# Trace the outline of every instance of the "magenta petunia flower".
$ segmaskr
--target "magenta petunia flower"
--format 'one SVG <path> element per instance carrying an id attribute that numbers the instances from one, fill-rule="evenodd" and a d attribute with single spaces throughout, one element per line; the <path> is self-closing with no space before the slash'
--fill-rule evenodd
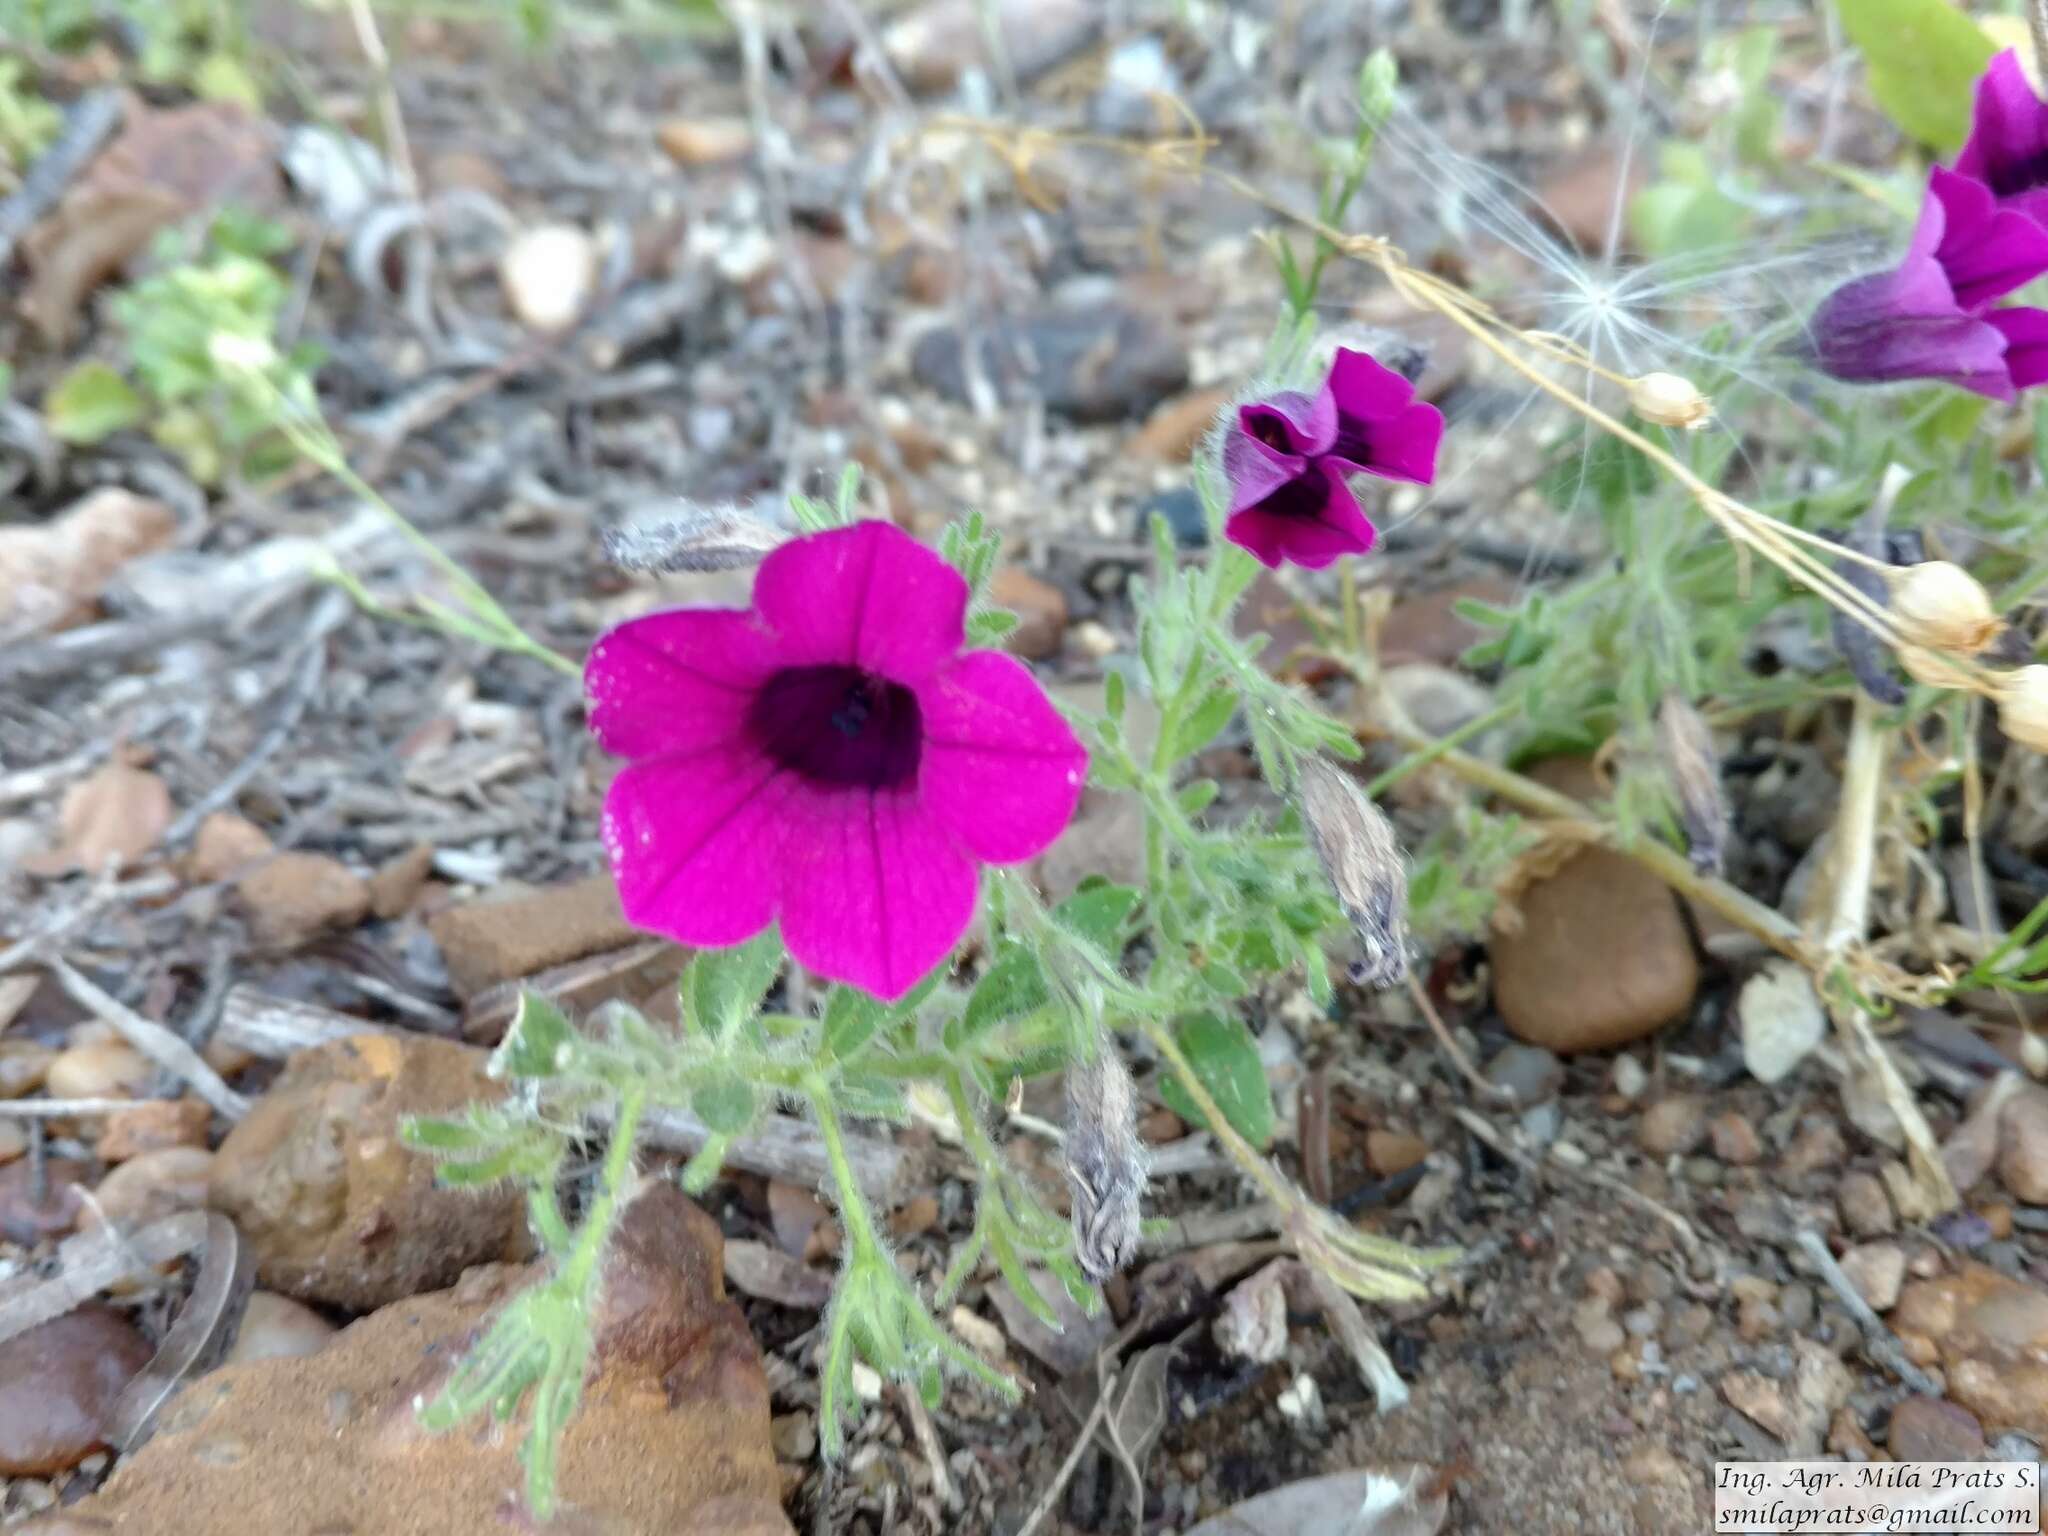
<path id="1" fill-rule="evenodd" d="M 1990 187 L 1955 172 L 1935 168 L 1906 257 L 1894 271 L 1851 280 L 1827 296 L 1810 320 L 1806 342 L 1811 361 L 1828 374 L 1848 382 L 1888 382 L 1915 379 L 1942 380 L 1998 400 L 2048 379 L 2048 311 L 2023 307 L 1989 308 L 1992 302 L 2048 271 L 2048 231 L 2020 212 L 2000 206 Z"/>
<path id="2" fill-rule="evenodd" d="M 1006 653 L 962 650 L 968 585 L 940 556 L 887 523 L 866 522 L 785 543 L 759 566 L 752 610 L 684 609 L 629 621 L 599 638 L 585 665 L 590 727 L 606 750 L 631 760 L 607 793 L 603 833 L 626 917 L 635 924 L 701 947 L 740 943 L 779 918 L 788 952 L 806 967 L 889 1000 L 899 997 L 951 951 L 975 912 L 978 863 L 1011 864 L 1037 855 L 1069 824 L 1083 788 L 1086 752 L 1026 667 Z"/>
<path id="3" fill-rule="evenodd" d="M 2015 51 L 2009 49 L 1996 56 L 1977 83 L 1971 132 L 1954 166 L 1955 172 L 1986 186 L 2001 203 L 2048 225 L 2048 106 L 2037 97 L 2027 79 Z"/>
<path id="4" fill-rule="evenodd" d="M 1349 486 L 1348 476 L 1358 472 L 1425 485 L 1433 480 L 1444 420 L 1436 407 L 1415 400 L 1413 384 L 1364 353 L 1339 348 L 1321 390 L 1313 397 L 1287 390 L 1239 408 L 1237 424 L 1224 441 L 1223 465 L 1232 493 L 1225 535 L 1270 568 L 1287 561 L 1312 569 L 1324 568 L 1342 554 L 1366 552 L 1377 534 Z"/>

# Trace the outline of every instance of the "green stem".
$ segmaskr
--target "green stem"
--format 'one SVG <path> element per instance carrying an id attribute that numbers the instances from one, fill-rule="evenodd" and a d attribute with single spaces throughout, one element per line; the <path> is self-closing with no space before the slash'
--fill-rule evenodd
<path id="1" fill-rule="evenodd" d="M 564 1269 L 562 1278 L 572 1294 L 587 1294 L 618 1212 L 632 1168 L 637 1125 L 646 1102 L 646 1087 L 632 1084 L 623 1090 L 603 1168 L 601 1194 L 587 1214 L 574 1252 Z"/>
<path id="2" fill-rule="evenodd" d="M 1365 785 L 1367 797 L 1376 799 L 1405 777 L 1426 766 L 1508 718 L 1522 707 L 1518 702 L 1505 703 L 1457 728 L 1428 747 L 1414 751 Z"/>
<path id="3" fill-rule="evenodd" d="M 871 1214 L 846 1151 L 839 1121 L 831 1102 L 830 1085 L 820 1073 L 810 1072 L 800 1086 L 810 1101 L 824 1142 L 851 1251 L 880 1250 Z"/>

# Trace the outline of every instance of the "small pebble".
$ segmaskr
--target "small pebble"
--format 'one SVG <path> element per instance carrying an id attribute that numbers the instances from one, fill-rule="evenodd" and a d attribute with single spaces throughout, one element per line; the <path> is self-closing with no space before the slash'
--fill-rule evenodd
<path id="1" fill-rule="evenodd" d="M 1847 1157 L 1847 1148 L 1838 1126 L 1831 1117 L 1811 1115 L 1803 1118 L 1780 1160 L 1779 1169 L 1786 1177 L 1799 1178 L 1826 1168 L 1838 1168 Z"/>
<path id="2" fill-rule="evenodd" d="M 1982 1424 L 1967 1409 L 1943 1399 L 1920 1396 L 1904 1398 L 1892 1409 L 1886 1445 L 1895 1461 L 1965 1462 L 1979 1459 L 1987 1448 Z"/>
<path id="3" fill-rule="evenodd" d="M 132 1230 L 181 1211 L 204 1208 L 214 1155 L 202 1148 L 172 1147 L 138 1155 L 114 1168 L 101 1181 L 79 1221 L 88 1230 L 104 1220 L 123 1230 Z"/>
<path id="4" fill-rule="evenodd" d="M 1804 1282 L 1795 1281 L 1784 1286 L 1778 1294 L 1776 1305 L 1787 1327 L 1795 1332 L 1804 1332 L 1813 1318 L 1816 1298 L 1812 1287 Z"/>
<path id="5" fill-rule="evenodd" d="M 1706 1130 L 1704 1101 L 1696 1095 L 1684 1094 L 1663 1099 L 1645 1110 L 1638 1127 L 1638 1143 L 1647 1154 L 1660 1158 L 1689 1153 L 1700 1144 Z"/>
<path id="6" fill-rule="evenodd" d="M 1616 1057 L 1611 1070 L 1611 1083 L 1613 1091 L 1625 1100 L 1632 1102 L 1639 1098 L 1648 1085 L 1648 1074 L 1641 1064 L 1630 1054 L 1625 1052 Z"/>
<path id="7" fill-rule="evenodd" d="M 293 1299 L 267 1291 L 251 1293 L 236 1339 L 224 1362 L 232 1364 L 261 1359 L 305 1356 L 319 1351 L 336 1332 L 335 1326 L 309 1307 Z"/>
<path id="8" fill-rule="evenodd" d="M 32 1041 L 0 1039 L 0 1099 L 19 1098 L 43 1086 L 49 1066 L 58 1054 L 55 1049 Z"/>
<path id="9" fill-rule="evenodd" d="M 1905 1275 L 1906 1257 L 1897 1243 L 1879 1242 L 1859 1246 L 1842 1255 L 1840 1262 L 1843 1271 L 1864 1301 L 1879 1314 L 1888 1311 L 1897 1303 Z"/>
<path id="10" fill-rule="evenodd" d="M 1861 1238 L 1886 1236 L 1896 1230 L 1896 1220 L 1890 1199 L 1881 1180 L 1866 1172 L 1854 1171 L 1844 1175 L 1837 1193 L 1837 1203 L 1844 1225 L 1852 1235 Z"/>
<path id="11" fill-rule="evenodd" d="M 102 1446 L 105 1419 L 122 1389 L 152 1356 L 149 1344 L 122 1313 L 98 1303 L 88 1303 L 0 1343 L 0 1475 L 44 1477 L 69 1470 Z"/>
<path id="12" fill-rule="evenodd" d="M 48 1064 L 43 1086 L 49 1097 L 58 1099 L 135 1098 L 146 1092 L 154 1069 L 145 1057 L 123 1042 L 99 1042 L 73 1046 L 57 1054 Z"/>
<path id="13" fill-rule="evenodd" d="M 817 1449 L 816 1419 L 807 1410 L 774 1416 L 770 1423 L 770 1436 L 777 1458 L 783 1461 L 802 1463 L 808 1462 Z"/>
<path id="14" fill-rule="evenodd" d="M 1747 1118 L 1739 1113 L 1731 1111 L 1714 1118 L 1709 1127 L 1709 1138 L 1715 1156 L 1725 1163 L 1740 1166 L 1748 1166 L 1760 1160 L 1762 1153 L 1761 1141 Z"/>
<path id="15" fill-rule="evenodd" d="M 1525 1107 L 1538 1105 L 1554 1097 L 1563 1084 L 1565 1075 L 1563 1065 L 1553 1053 L 1543 1048 L 1522 1044 L 1510 1044 L 1497 1053 L 1486 1066 L 1485 1077 L 1490 1084 L 1513 1094 L 1516 1104 Z"/>

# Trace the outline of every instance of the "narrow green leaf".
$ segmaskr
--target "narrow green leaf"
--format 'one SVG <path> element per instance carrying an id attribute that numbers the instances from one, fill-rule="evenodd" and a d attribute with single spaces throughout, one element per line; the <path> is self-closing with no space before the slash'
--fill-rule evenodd
<path id="1" fill-rule="evenodd" d="M 1993 57 L 1995 45 L 1974 20 L 1947 0 L 1838 0 L 1838 11 L 1847 37 L 1863 52 L 1868 68 L 1871 94 L 1881 109 L 1904 131 L 1947 156 L 1960 148 L 1969 130 L 1975 82 Z"/>
<path id="2" fill-rule="evenodd" d="M 136 426 L 145 418 L 142 398 L 115 369 L 102 362 L 90 361 L 73 366 L 45 397 L 44 410 L 51 431 L 63 441 L 83 445 L 96 444 L 115 432 Z"/>
<path id="3" fill-rule="evenodd" d="M 1175 760 L 1183 761 L 1204 749 L 1220 734 L 1237 712 L 1239 705 L 1239 695 L 1236 689 L 1226 684 L 1220 684 L 1211 690 L 1179 726 L 1171 752 Z"/>
<path id="4" fill-rule="evenodd" d="M 468 1121 L 427 1117 L 408 1117 L 400 1123 L 400 1139 L 403 1144 L 416 1150 L 439 1153 L 444 1152 L 472 1153 L 502 1147 L 506 1138 L 504 1132 L 487 1129 Z"/>
<path id="5" fill-rule="evenodd" d="M 1213 1013 L 1201 1013 L 1184 1018 L 1175 1029 L 1176 1038 L 1194 1072 L 1234 1128 L 1257 1148 L 1270 1143 L 1274 1126 L 1273 1100 L 1255 1040 L 1241 1019 Z M 1160 1094 L 1169 1107 L 1192 1125 L 1207 1125 L 1204 1117 L 1175 1074 L 1168 1072 L 1159 1079 Z"/>

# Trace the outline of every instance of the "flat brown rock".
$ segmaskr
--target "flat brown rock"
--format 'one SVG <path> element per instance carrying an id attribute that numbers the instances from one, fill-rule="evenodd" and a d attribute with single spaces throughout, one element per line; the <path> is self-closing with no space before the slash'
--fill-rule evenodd
<path id="1" fill-rule="evenodd" d="M 531 1251 L 523 1203 L 515 1189 L 460 1190 L 436 1188 L 431 1160 L 402 1146 L 398 1125 L 408 1116 L 453 1113 L 471 1102 L 502 1098 L 504 1087 L 486 1077 L 484 1052 L 420 1035 L 359 1035 L 302 1051 L 221 1145 L 212 1170 L 210 1204 L 232 1216 L 257 1255 L 260 1283 L 284 1294 L 361 1311 L 449 1283 L 468 1266 L 493 1259 L 524 1259 Z"/>
<path id="2" fill-rule="evenodd" d="M 583 880 L 503 900 L 470 902 L 435 915 L 428 927 L 443 952 L 455 990 L 465 998 L 494 985 L 588 956 L 622 947 L 646 936 L 624 919 L 610 874 L 598 874 Z"/>
<path id="3" fill-rule="evenodd" d="M 1913 1355 L 1920 1340 L 1930 1342 L 1947 1374 L 1949 1400 L 1973 1412 L 1991 1434 L 2014 1428 L 2036 1439 L 2048 1438 L 2048 1291 L 2008 1278 L 1987 1266 L 1969 1263 L 1958 1274 L 1907 1284 L 1889 1320 Z"/>
<path id="4" fill-rule="evenodd" d="M 67 1511 L 49 1530 L 108 1531 L 133 1536 L 219 1536 L 223 1532 L 324 1533 L 328 1536 L 451 1536 L 458 1532 L 534 1531 L 563 1536 L 792 1536 L 779 1504 L 780 1481 L 770 1438 L 769 1392 L 758 1348 L 720 1283 L 719 1229 L 671 1185 L 654 1182 L 629 1207 L 607 1265 L 593 1373 L 560 1447 L 557 1516 L 542 1526 L 523 1508 L 517 1435 L 468 1426 L 434 1436 L 418 1427 L 414 1403 L 432 1395 L 499 1306 L 535 1277 L 532 1271 L 496 1264 L 471 1271 L 453 1288 L 393 1304 L 339 1333 L 316 1354 L 231 1365 L 196 1382 L 170 1405 L 154 1438 L 121 1465 L 104 1491 Z"/>

